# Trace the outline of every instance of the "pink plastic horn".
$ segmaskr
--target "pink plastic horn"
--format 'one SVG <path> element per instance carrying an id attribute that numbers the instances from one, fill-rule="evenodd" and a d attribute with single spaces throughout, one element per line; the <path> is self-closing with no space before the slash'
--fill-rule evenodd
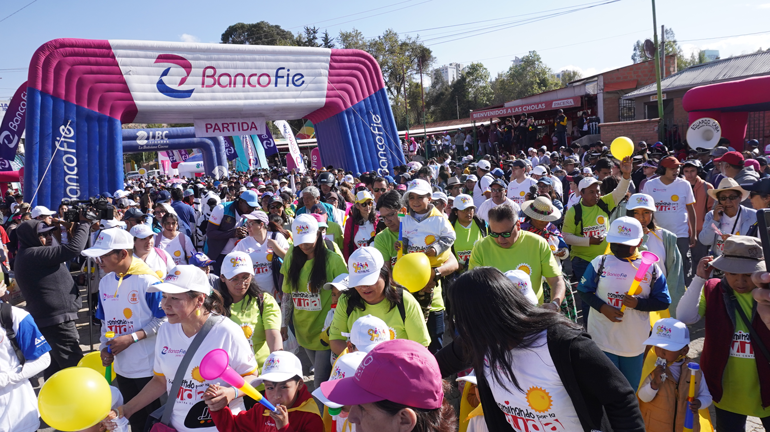
<path id="1" fill-rule="evenodd" d="M 653 264 L 659 262 L 659 257 L 653 253 L 648 251 L 642 251 L 641 254 L 641 262 L 635 275 L 634 280 L 631 285 L 628 291 L 628 295 L 634 295 L 636 292 L 640 283 L 643 279 L 649 267 Z M 621 312 L 624 312 L 625 308 L 625 304 L 621 308 Z"/>
<path id="2" fill-rule="evenodd" d="M 266 399 L 250 384 L 245 381 L 242 376 L 232 369 L 229 365 L 229 356 L 225 350 L 221 349 L 215 349 L 207 353 L 204 357 L 201 362 L 199 371 L 202 377 L 206 380 L 212 381 L 220 378 L 229 384 L 245 393 L 264 406 L 271 411 L 276 411 L 276 408 Z"/>

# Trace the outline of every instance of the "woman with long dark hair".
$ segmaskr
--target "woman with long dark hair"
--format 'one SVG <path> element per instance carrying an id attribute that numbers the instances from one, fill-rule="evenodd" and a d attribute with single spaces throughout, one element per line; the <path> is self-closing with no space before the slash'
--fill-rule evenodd
<path id="1" fill-rule="evenodd" d="M 169 254 L 176 265 L 188 263 L 189 258 L 197 252 L 191 239 L 184 233 L 179 231 L 179 221 L 178 216 L 174 213 L 169 212 L 163 215 L 161 221 L 163 230 L 160 234 L 156 235 L 155 244 Z"/>
<path id="2" fill-rule="evenodd" d="M 532 305 L 517 287 L 496 268 L 480 267 L 467 272 L 458 278 L 448 292 L 450 303 L 464 306 L 452 309 L 449 319 L 458 335 L 452 343 L 437 353 L 436 358 L 445 377 L 471 366 L 475 371 L 486 423 L 490 431 L 517 430 L 554 430 L 575 431 L 608 430 L 601 425 L 604 412 L 613 430 L 643 432 L 644 427 L 634 390 L 597 346 L 579 327 L 557 313 Z"/>
<path id="3" fill-rule="evenodd" d="M 336 276 L 348 272 L 343 258 L 333 251 L 328 251 L 324 239 L 319 232 L 317 219 L 306 213 L 296 217 L 292 225 L 292 232 L 294 236 L 294 246 L 287 252 L 281 272 L 285 276 L 282 289 L 284 295 L 282 306 L 284 321 L 281 332 L 285 339 L 288 333 L 288 311 L 293 307 L 293 318 L 294 330 L 298 343 L 306 352 L 315 369 L 315 386 L 328 379 L 331 371 L 330 354 L 329 348 L 323 344 L 320 338 L 326 316 L 331 309 L 332 291 L 323 289 L 325 282 L 333 281 Z"/>
<path id="4" fill-rule="evenodd" d="M 372 239 L 376 234 L 376 217 L 374 209 L 374 197 L 366 190 L 357 192 L 355 202 L 345 223 L 343 239 L 343 256 L 347 260 L 354 251 L 361 247 L 370 245 Z"/>
<path id="5" fill-rule="evenodd" d="M 402 289 L 398 290 L 390 284 L 390 270 L 384 266 L 384 259 L 378 249 L 366 246 L 358 249 L 351 255 L 348 265 L 348 289 L 343 292 L 338 301 L 329 333 L 330 345 L 333 352 L 338 355 L 346 348 L 347 337 L 343 335 L 351 332 L 353 324 L 358 318 L 369 315 L 382 319 L 391 330 L 390 339 L 409 339 L 419 343 L 426 347 L 430 344 L 431 339 L 419 304 L 409 292 Z"/>

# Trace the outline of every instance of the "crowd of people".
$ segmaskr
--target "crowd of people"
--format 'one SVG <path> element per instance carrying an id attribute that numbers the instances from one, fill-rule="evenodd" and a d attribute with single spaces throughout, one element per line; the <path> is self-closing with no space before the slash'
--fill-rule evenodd
<path id="1" fill-rule="evenodd" d="M 638 142 L 633 155 L 617 161 L 602 142 L 569 146 L 557 116 L 555 144 L 516 153 L 479 139 L 479 154 L 457 155 L 468 141 L 447 139 L 427 161 L 407 142 L 408 163 L 389 172 L 353 173 L 332 166 L 302 174 L 282 168 L 231 173 L 227 179 L 162 177 L 127 181 L 122 189 L 95 197 L 104 205 L 72 207 L 65 201 L 55 210 L 27 204 L 19 193 L 8 192 L 2 208 L 2 258 L 27 303 L 24 309 L 3 304 L 0 362 L 0 431 L 33 431 L 39 427 L 38 413 L 29 379 L 42 372 L 45 379 L 83 359 L 76 326 L 83 284 L 89 286 L 90 319 L 99 327 L 101 362 L 116 371 L 113 413 L 90 430 L 148 430 L 159 421 L 179 431 L 556 431 L 681 431 L 688 411 L 720 432 L 744 430 L 748 415 L 770 427 L 770 296 L 762 288 L 770 283 L 758 230 L 757 211 L 770 207 L 770 175 L 767 158 L 756 150 L 736 151 L 725 142 L 711 150 L 674 151 L 661 143 Z M 227 351 L 231 368 L 260 390 L 277 409 L 273 412 L 235 387 L 201 376 L 201 358 L 218 347 Z M 392 276 L 398 260 L 410 253 L 425 253 L 431 277 L 416 290 L 405 289 Z M 699 368 L 689 362 L 690 328 L 704 316 L 706 332 Z M 516 142 L 527 137 L 527 118 L 508 124 Z M 447 396 L 455 389 L 462 394 L 459 407 L 451 405 Z M 642 259 L 648 251 L 658 259 L 645 270 Z M 696 396 L 688 400 L 688 386 L 695 380 Z M 86 270 L 79 281 L 69 271 Z"/>

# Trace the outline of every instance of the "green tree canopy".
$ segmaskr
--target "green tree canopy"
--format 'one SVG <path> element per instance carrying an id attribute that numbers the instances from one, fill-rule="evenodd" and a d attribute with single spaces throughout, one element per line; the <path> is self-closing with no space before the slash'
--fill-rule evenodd
<path id="1" fill-rule="evenodd" d="M 274 25 L 264 21 L 252 24 L 239 23 L 229 26 L 221 36 L 221 42 L 227 44 L 269 45 L 296 45 L 295 37 L 292 32 L 285 30 L 278 25 Z"/>
<path id="2" fill-rule="evenodd" d="M 498 104 L 555 89 L 560 87 L 560 81 L 556 80 L 551 70 L 542 60 L 539 54 L 535 51 L 530 51 L 527 55 L 522 58 L 520 64 L 511 66 L 507 72 L 499 74 L 492 86 L 494 93 L 494 97 L 492 103 Z"/>

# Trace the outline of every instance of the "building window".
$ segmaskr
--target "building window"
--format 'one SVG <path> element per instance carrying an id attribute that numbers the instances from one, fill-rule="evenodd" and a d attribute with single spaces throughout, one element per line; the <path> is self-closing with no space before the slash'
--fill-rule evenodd
<path id="1" fill-rule="evenodd" d="M 619 121 L 630 121 L 635 120 L 635 101 L 631 99 L 620 99 L 619 110 Z"/>

